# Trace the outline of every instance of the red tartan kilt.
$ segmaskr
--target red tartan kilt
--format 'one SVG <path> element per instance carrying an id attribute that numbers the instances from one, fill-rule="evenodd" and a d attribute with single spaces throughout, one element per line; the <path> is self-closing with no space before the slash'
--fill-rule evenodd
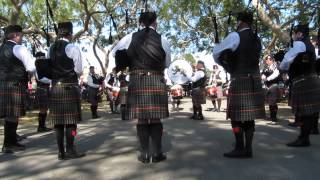
<path id="1" fill-rule="evenodd" d="M 81 110 L 80 93 L 80 89 L 78 85 L 76 84 L 62 84 L 58 85 L 54 85 L 52 88 L 50 96 L 50 116 L 51 122 L 53 125 L 60 124 L 58 125 L 73 124 L 77 124 L 80 120 L 81 122 Z"/>
<path id="2" fill-rule="evenodd" d="M 265 116 L 264 94 L 264 90 L 262 88 L 261 80 L 260 75 L 255 75 L 249 78 L 248 76 L 232 78 L 229 90 L 228 98 L 227 113 L 227 118 L 236 121 L 250 121 L 259 118 L 264 118 Z"/>
<path id="3" fill-rule="evenodd" d="M 26 112 L 25 106 L 26 100 L 26 86 L 20 83 L 14 82 L 5 82 L 1 81 L 0 84 L 0 117 L 17 117 L 24 116 Z"/>
<path id="4" fill-rule="evenodd" d="M 315 113 L 320 112 L 320 79 L 316 76 L 312 78 L 307 78 L 304 80 L 294 80 L 292 84 L 291 91 L 290 105 L 291 105 L 293 113 L 297 113 L 299 115 L 310 115 Z"/>
<path id="5" fill-rule="evenodd" d="M 168 105 L 168 96 L 166 86 L 163 75 L 158 72 L 154 72 L 158 74 L 146 75 L 148 74 L 140 74 L 134 73 L 130 74 L 130 81 L 128 85 L 128 98 L 127 104 L 129 116 L 129 119 L 160 119 L 165 118 L 169 116 Z"/>

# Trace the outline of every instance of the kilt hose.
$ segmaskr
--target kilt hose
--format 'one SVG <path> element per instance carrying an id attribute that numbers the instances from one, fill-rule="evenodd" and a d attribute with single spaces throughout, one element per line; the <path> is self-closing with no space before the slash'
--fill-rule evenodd
<path id="1" fill-rule="evenodd" d="M 37 85 L 36 96 L 37 98 L 40 111 L 47 111 L 49 107 L 49 86 L 50 86 L 49 84 L 39 83 Z"/>
<path id="2" fill-rule="evenodd" d="M 121 105 L 126 105 L 127 103 L 128 89 L 128 87 L 127 86 L 123 87 L 120 87 L 119 99 L 121 100 L 119 100 Z"/>
<path id="3" fill-rule="evenodd" d="M 25 106 L 26 100 L 26 86 L 23 84 L 18 82 L 14 82 L 0 81 L 0 118 L 11 117 L 17 117 L 24 116 L 26 112 Z M 16 120 L 19 118 L 11 118 Z"/>
<path id="4" fill-rule="evenodd" d="M 228 96 L 227 111 L 227 118 L 229 118 L 233 121 L 251 121 L 257 118 L 265 118 L 264 90 L 262 89 L 261 78 L 259 74 L 246 74 L 244 75 L 237 75 L 231 78 L 231 82 Z"/>
<path id="5" fill-rule="evenodd" d="M 77 124 L 79 120 L 80 122 L 81 120 L 81 111 L 80 90 L 78 84 L 74 83 L 58 83 L 54 85 L 53 86 L 51 91 L 50 100 L 50 112 L 49 116 L 52 124 L 54 125 L 58 125 Z"/>
<path id="6" fill-rule="evenodd" d="M 89 87 L 88 93 L 88 97 L 89 103 L 93 105 L 97 105 L 99 100 L 98 96 L 99 90 L 99 88 L 97 88 Z"/>
<path id="7" fill-rule="evenodd" d="M 266 91 L 266 100 L 268 104 L 272 106 L 272 105 L 276 105 L 280 98 L 280 96 L 279 89 L 277 84 L 272 84 Z"/>
<path id="8" fill-rule="evenodd" d="M 193 105 L 198 106 L 200 106 L 202 104 L 206 104 L 205 88 L 199 87 L 195 88 L 193 88 L 191 92 L 192 100 Z"/>
<path id="9" fill-rule="evenodd" d="M 309 76 L 294 78 L 293 81 L 291 88 L 291 97 L 290 104 L 292 108 L 293 113 L 297 113 L 297 115 L 311 115 L 315 113 L 320 112 L 320 80 L 318 76 L 314 75 Z"/>
<path id="10" fill-rule="evenodd" d="M 138 119 L 138 124 L 153 123 L 159 123 L 161 118 L 165 118 L 169 116 L 168 105 L 168 97 L 163 73 L 155 71 L 133 70 L 130 75 L 130 81 L 128 85 L 128 99 L 127 104 L 129 119 Z"/>

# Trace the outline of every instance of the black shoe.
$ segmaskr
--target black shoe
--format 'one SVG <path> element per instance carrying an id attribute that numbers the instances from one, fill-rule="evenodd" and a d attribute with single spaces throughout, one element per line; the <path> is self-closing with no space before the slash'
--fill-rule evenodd
<path id="1" fill-rule="evenodd" d="M 40 127 L 42 128 L 38 128 L 37 131 L 39 133 L 44 132 L 48 132 L 52 130 L 52 129 L 45 127 Z"/>
<path id="2" fill-rule="evenodd" d="M 197 119 L 198 120 L 204 120 L 204 119 L 203 115 L 199 115 Z"/>
<path id="3" fill-rule="evenodd" d="M 310 144 L 309 140 L 300 138 L 298 138 L 298 139 L 294 141 L 287 144 L 287 146 L 292 147 L 306 147 L 310 146 Z"/>
<path id="4" fill-rule="evenodd" d="M 92 115 L 92 119 L 96 119 L 101 117 L 97 115 Z"/>
<path id="5" fill-rule="evenodd" d="M 162 153 L 159 154 L 155 156 L 152 156 L 152 163 L 157 163 L 163 161 L 167 159 L 166 155 L 165 155 Z"/>
<path id="6" fill-rule="evenodd" d="M 12 148 L 7 146 L 3 146 L 2 149 L 2 153 L 6 153 L 10 154 L 14 153 L 14 152 Z"/>
<path id="7" fill-rule="evenodd" d="M 248 153 L 243 149 L 244 150 L 239 150 L 235 149 L 227 153 L 224 153 L 223 156 L 229 158 L 248 158 L 252 157 L 252 151 L 251 153 L 251 157 L 249 151 Z"/>
<path id="8" fill-rule="evenodd" d="M 65 153 L 63 153 L 59 152 L 58 156 L 58 160 L 67 160 L 65 156 Z"/>
<path id="9" fill-rule="evenodd" d="M 23 140 L 26 139 L 27 139 L 27 137 L 23 135 L 21 136 L 17 134 L 16 133 L 16 137 L 18 142 Z"/>
<path id="10" fill-rule="evenodd" d="M 194 119 L 194 120 L 198 119 L 198 116 L 194 114 L 194 115 L 191 116 L 190 119 Z"/>
<path id="11" fill-rule="evenodd" d="M 65 159 L 74 159 L 81 158 L 87 155 L 84 153 L 79 153 L 74 150 L 73 150 L 70 152 L 67 151 L 65 154 Z"/>
<path id="12" fill-rule="evenodd" d="M 288 126 L 294 127 L 298 127 L 300 125 L 298 123 L 292 122 L 294 123 L 289 123 Z"/>
<path id="13" fill-rule="evenodd" d="M 318 135 L 319 134 L 319 130 L 317 129 L 312 129 L 310 132 L 310 134 L 314 135 Z"/>
<path id="14" fill-rule="evenodd" d="M 138 157 L 138 160 L 143 163 L 146 164 L 146 163 L 150 163 L 150 159 L 149 155 L 144 154 L 140 154 Z"/>
<path id="15" fill-rule="evenodd" d="M 5 146 L 2 148 L 2 152 L 5 153 L 13 153 L 19 151 L 23 151 L 27 148 L 25 146 L 18 143 L 17 143 L 14 145 Z"/>

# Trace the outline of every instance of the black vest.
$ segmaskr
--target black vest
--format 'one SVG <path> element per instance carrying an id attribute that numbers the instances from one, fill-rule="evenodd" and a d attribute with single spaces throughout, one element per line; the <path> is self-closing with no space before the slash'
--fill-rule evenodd
<path id="1" fill-rule="evenodd" d="M 130 70 L 137 69 L 141 69 L 157 71 L 161 72 L 164 70 L 165 66 L 165 59 L 166 55 L 164 50 L 162 46 L 161 35 L 159 34 L 154 30 L 150 28 L 148 32 L 146 28 L 137 32 L 132 35 L 132 40 L 127 51 L 128 56 L 131 60 L 130 66 Z"/>
<path id="2" fill-rule="evenodd" d="M 52 77 L 51 68 L 52 64 L 51 66 L 51 60 L 49 59 L 36 59 L 35 64 L 38 77 L 39 80 L 43 78 L 44 77 L 51 79 Z"/>
<path id="3" fill-rule="evenodd" d="M 194 88 L 203 87 L 201 88 L 205 87 L 206 82 L 207 78 L 204 70 L 197 70 L 199 71 L 203 71 L 205 75 L 205 76 L 200 79 L 197 81 L 192 83 L 192 88 Z"/>
<path id="4" fill-rule="evenodd" d="M 93 81 L 93 84 L 101 85 L 100 84 L 99 80 L 96 75 L 94 75 L 90 74 L 91 77 Z"/>
<path id="5" fill-rule="evenodd" d="M 13 53 L 13 48 L 16 44 L 10 41 L 6 41 L 5 43 L 1 45 L 0 50 L 0 80 L 3 81 L 12 81 L 26 83 L 28 82 L 28 74 L 25 67 L 21 60 L 18 59 Z"/>
<path id="6" fill-rule="evenodd" d="M 108 82 L 107 83 L 111 85 L 114 85 L 116 77 L 115 75 L 111 73 L 110 76 L 110 78 Z"/>
<path id="7" fill-rule="evenodd" d="M 232 53 L 232 58 L 229 62 L 230 66 L 230 71 L 231 75 L 234 74 L 240 74 L 255 73 L 259 72 L 259 61 L 261 50 L 261 43 L 259 38 L 253 33 L 251 29 L 247 29 L 239 32 L 238 33 L 240 37 L 240 43 L 238 47 L 235 52 Z"/>
<path id="8" fill-rule="evenodd" d="M 66 83 L 78 83 L 77 75 L 75 71 L 74 70 L 74 64 L 73 60 L 66 55 L 65 49 L 66 47 L 69 43 L 63 40 L 59 40 L 53 44 L 50 49 L 50 56 L 52 67 L 52 80 L 56 82 L 58 81 Z"/>
<path id="9" fill-rule="evenodd" d="M 315 62 L 316 60 L 315 49 L 314 47 L 309 40 L 302 42 L 305 44 L 306 48 L 306 52 L 299 53 L 295 58 L 289 68 L 289 70 L 288 74 L 290 79 L 294 79 L 294 78 L 302 75 L 306 75 L 315 74 L 316 72 Z"/>
<path id="10" fill-rule="evenodd" d="M 273 64 L 269 67 L 267 66 L 263 69 L 262 74 L 266 76 L 267 78 L 273 74 L 276 69 L 277 71 L 277 68 L 275 64 Z M 280 80 L 280 72 L 278 76 L 278 77 L 275 78 L 275 79 L 268 81 L 265 82 L 266 86 L 268 86 L 268 87 L 272 85 L 273 84 L 277 84 Z"/>

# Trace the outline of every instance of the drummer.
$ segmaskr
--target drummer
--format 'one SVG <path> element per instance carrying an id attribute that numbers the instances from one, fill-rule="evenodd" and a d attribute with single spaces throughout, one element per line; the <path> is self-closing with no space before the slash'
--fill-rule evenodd
<path id="1" fill-rule="evenodd" d="M 221 71 L 218 69 L 218 65 L 213 65 L 213 70 L 210 76 L 210 78 L 208 84 L 209 86 L 206 88 L 215 88 L 215 92 L 213 93 L 209 93 L 209 95 L 214 107 L 212 111 L 220 112 L 222 98 L 223 96 L 222 84 L 222 80 L 220 76 Z M 217 102 L 217 106 L 216 104 Z"/>
<path id="2" fill-rule="evenodd" d="M 119 101 L 118 94 L 120 90 L 120 83 L 117 76 L 116 70 L 114 67 L 112 71 L 110 74 L 108 74 L 105 80 L 105 85 L 107 88 L 107 97 L 110 103 L 111 114 L 112 113 L 118 113 L 117 108 Z"/>
<path id="3" fill-rule="evenodd" d="M 179 113 L 179 106 L 181 103 L 182 96 L 183 92 L 183 87 L 179 84 L 175 84 L 170 88 L 170 92 L 172 105 L 173 108 L 171 109 L 174 111 L 178 111 Z"/>

